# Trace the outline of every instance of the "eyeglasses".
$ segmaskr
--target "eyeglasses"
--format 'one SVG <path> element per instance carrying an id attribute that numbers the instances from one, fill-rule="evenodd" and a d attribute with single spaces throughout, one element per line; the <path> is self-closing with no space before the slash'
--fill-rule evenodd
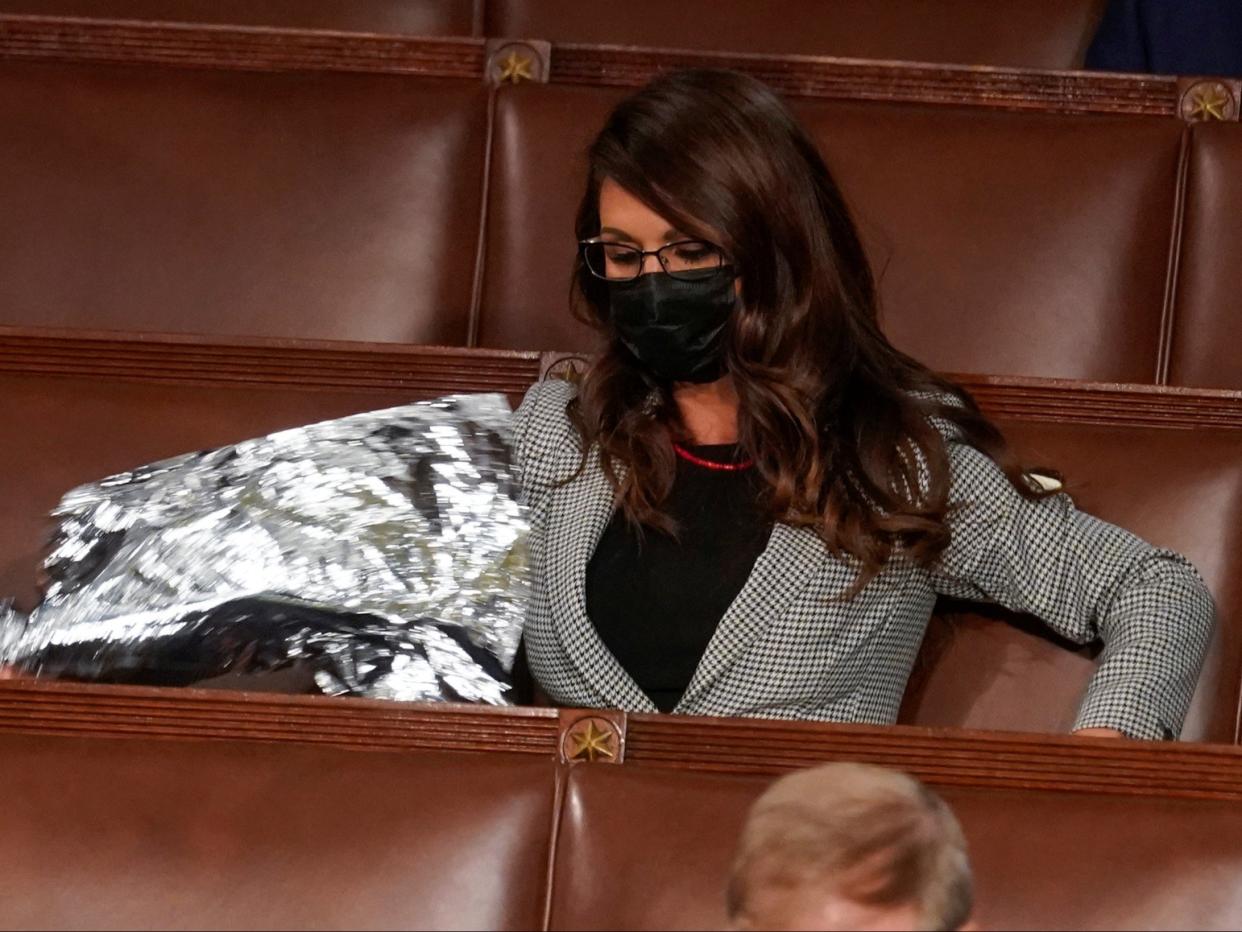
<path id="1" fill-rule="evenodd" d="M 655 255 L 663 270 L 673 278 L 692 280 L 724 266 L 724 257 L 720 248 L 706 241 L 688 239 L 669 243 L 656 250 L 643 250 L 635 246 L 593 238 L 580 241 L 579 246 L 586 267 L 595 278 L 613 282 L 633 281 L 641 275 L 646 255 Z"/>

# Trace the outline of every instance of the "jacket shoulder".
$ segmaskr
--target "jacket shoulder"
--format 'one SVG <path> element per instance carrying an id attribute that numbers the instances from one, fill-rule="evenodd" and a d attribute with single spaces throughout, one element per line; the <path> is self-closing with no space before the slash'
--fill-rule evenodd
<path id="1" fill-rule="evenodd" d="M 580 460 L 581 448 L 577 431 L 568 416 L 568 406 L 577 396 L 577 387 L 570 382 L 558 379 L 549 379 L 537 383 L 528 390 L 514 417 L 513 437 L 515 462 L 519 476 L 528 498 L 558 479 L 569 474 Z"/>

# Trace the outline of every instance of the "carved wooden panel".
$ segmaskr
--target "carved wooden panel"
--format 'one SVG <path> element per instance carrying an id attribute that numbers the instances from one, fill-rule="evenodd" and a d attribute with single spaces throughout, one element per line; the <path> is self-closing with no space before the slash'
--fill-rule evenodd
<path id="1" fill-rule="evenodd" d="M 401 390 L 415 397 L 452 393 L 493 391 L 519 396 L 538 378 L 540 354 L 516 351 L 319 341 L 197 337 L 173 335 L 96 333 L 0 327 L 0 372 L 208 384 L 291 385 L 307 389 Z"/>
<path id="2" fill-rule="evenodd" d="M 1242 748 L 1223 745 L 1148 742 L 934 729 L 622 713 L 615 710 L 569 710 L 402 703 L 339 698 L 78 684 L 50 681 L 0 680 L 0 733 L 191 740 L 255 741 L 334 746 L 354 750 L 433 750 L 536 755 L 600 764 L 770 776 L 827 760 L 848 759 L 904 769 L 932 785 L 1032 789 L 1131 795 L 1242 800 Z"/>
<path id="3" fill-rule="evenodd" d="M 315 30 L 12 15 L 0 13 L 0 60 L 63 61 L 109 64 L 138 64 L 269 72 L 302 71 L 335 71 L 404 74 L 434 77 L 483 77 L 486 41 L 480 38 L 415 37 Z"/>
<path id="4" fill-rule="evenodd" d="M 555 82 L 633 87 L 642 85 L 659 72 L 676 68 L 731 68 L 753 74 L 789 96 L 1029 110 L 1062 113 L 1115 113 L 1180 116 L 1178 79 L 1168 76 L 1044 71 L 999 67 L 881 62 L 850 59 L 559 44 L 553 48 L 551 80 Z"/>
<path id="5" fill-rule="evenodd" d="M 537 38 L 431 38 L 315 30 L 10 15 L 0 14 L 0 59 L 159 65 L 258 71 L 353 71 L 535 83 L 545 82 L 636 87 L 663 70 L 687 67 L 733 68 L 753 74 L 787 94 L 800 97 L 976 107 L 1074 114 L 1100 113 L 1139 114 L 1186 119 L 1238 119 L 1238 81 L 1197 78 L 1192 86 L 1173 76 L 1044 71 L 1028 69 L 891 62 L 822 57 L 547 43 Z"/>

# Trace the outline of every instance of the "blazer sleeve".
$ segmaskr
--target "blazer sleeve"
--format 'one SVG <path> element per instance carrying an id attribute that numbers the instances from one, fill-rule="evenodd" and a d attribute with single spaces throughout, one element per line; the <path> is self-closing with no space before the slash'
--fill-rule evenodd
<path id="1" fill-rule="evenodd" d="M 992 459 L 971 446 L 949 440 L 951 472 L 951 543 L 932 571 L 932 583 L 937 592 L 956 597 L 989 601 L 1036 616 L 1056 632 L 1079 644 L 1101 639 L 1105 647 L 1073 728 L 1110 727 L 1136 738 L 1173 739 L 1179 735 L 1212 637 L 1216 611 L 1211 594 L 1194 567 L 1181 555 L 1152 546 L 1127 531 L 1079 511 L 1065 493 L 1033 502 L 1020 495 Z"/>
<path id="2" fill-rule="evenodd" d="M 550 487 L 573 474 L 580 460 L 580 446 L 576 432 L 566 413 L 567 404 L 576 396 L 576 387 L 567 381 L 554 379 L 538 382 L 530 388 L 514 416 L 513 427 L 514 464 L 525 504 L 537 509 Z"/>

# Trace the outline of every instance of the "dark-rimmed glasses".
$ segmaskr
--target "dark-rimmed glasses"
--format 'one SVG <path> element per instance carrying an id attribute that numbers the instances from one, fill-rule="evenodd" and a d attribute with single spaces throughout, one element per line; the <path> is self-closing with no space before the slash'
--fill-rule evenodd
<path id="1" fill-rule="evenodd" d="M 692 280 L 720 268 L 725 264 L 723 254 L 719 247 L 702 240 L 688 239 L 671 242 L 655 250 L 644 250 L 631 245 L 593 238 L 580 241 L 579 246 L 584 263 L 591 274 L 597 278 L 612 282 L 632 281 L 641 276 L 646 255 L 654 255 L 664 271 L 674 278 Z"/>

